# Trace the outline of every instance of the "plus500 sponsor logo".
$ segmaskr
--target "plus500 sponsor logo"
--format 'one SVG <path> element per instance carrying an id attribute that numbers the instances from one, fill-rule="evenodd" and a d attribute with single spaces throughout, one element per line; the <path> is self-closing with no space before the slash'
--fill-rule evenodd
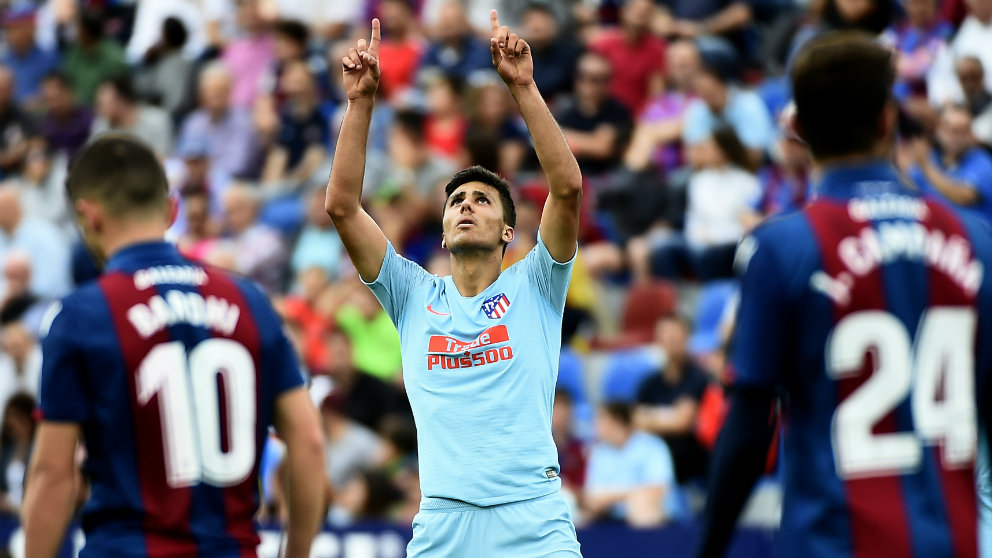
<path id="1" fill-rule="evenodd" d="M 452 369 L 467 368 L 489 364 L 504 360 L 510 360 L 513 356 L 512 348 L 508 346 L 497 348 L 492 348 L 482 352 L 458 357 L 454 357 L 441 355 L 428 355 L 427 361 L 428 365 L 428 370 L 432 370 L 436 367 L 443 369 Z"/>
<path id="2" fill-rule="evenodd" d="M 431 336 L 429 340 L 427 362 L 428 371 L 438 368 L 447 370 L 480 366 L 514 358 L 511 346 L 491 347 L 486 346 L 505 343 L 509 341 L 508 331 L 505 325 L 488 328 L 473 340 L 465 341 L 448 336 Z M 454 355 L 451 353 L 461 353 L 465 354 Z"/>

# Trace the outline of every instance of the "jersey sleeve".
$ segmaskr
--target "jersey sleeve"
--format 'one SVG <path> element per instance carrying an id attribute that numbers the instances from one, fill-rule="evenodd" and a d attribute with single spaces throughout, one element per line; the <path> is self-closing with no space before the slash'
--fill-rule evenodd
<path id="1" fill-rule="evenodd" d="M 54 302 L 43 319 L 41 330 L 42 365 L 41 380 L 40 405 L 43 419 L 49 421 L 83 423 L 89 415 L 89 403 L 85 394 L 89 392 L 85 387 L 85 360 L 74 339 L 78 337 L 73 335 L 74 323 L 70 309 L 61 302 Z"/>
<path id="2" fill-rule="evenodd" d="M 518 265 L 523 266 L 530 283 L 536 285 L 542 297 L 552 306 L 559 315 L 563 313 L 572 270 L 577 254 L 577 250 L 568 262 L 557 262 L 551 255 L 544 243 L 539 231 L 536 245 L 530 252 Z"/>
<path id="3" fill-rule="evenodd" d="M 737 318 L 732 359 L 735 384 L 747 386 L 775 387 L 783 377 L 783 353 L 789 338 L 787 292 L 783 269 L 773 247 L 768 241 L 768 229 L 762 229 L 742 240 L 738 248 L 736 263 L 744 268 L 741 284 L 741 298 Z"/>
<path id="4" fill-rule="evenodd" d="M 417 288 L 432 281 L 432 275 L 415 263 L 397 254 L 391 242 L 387 242 L 386 253 L 378 276 L 373 282 L 366 282 L 394 324 L 398 327 L 409 296 Z"/>
<path id="5" fill-rule="evenodd" d="M 275 396 L 306 383 L 300 363 L 280 317 L 275 311 L 261 287 L 254 282 L 244 281 L 249 286 L 243 287 L 247 294 L 260 332 L 263 336 L 262 360 L 263 372 L 267 378 L 267 386 L 271 388 L 271 394 Z"/>

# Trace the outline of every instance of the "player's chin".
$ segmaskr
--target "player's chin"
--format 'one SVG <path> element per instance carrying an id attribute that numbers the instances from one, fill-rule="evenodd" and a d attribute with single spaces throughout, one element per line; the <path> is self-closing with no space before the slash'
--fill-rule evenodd
<path id="1" fill-rule="evenodd" d="M 464 234 L 457 236 L 447 243 L 448 248 L 451 253 L 457 255 L 462 254 L 486 252 L 495 250 L 502 249 L 502 244 L 498 242 L 494 243 L 492 240 L 478 238 L 468 234 Z"/>

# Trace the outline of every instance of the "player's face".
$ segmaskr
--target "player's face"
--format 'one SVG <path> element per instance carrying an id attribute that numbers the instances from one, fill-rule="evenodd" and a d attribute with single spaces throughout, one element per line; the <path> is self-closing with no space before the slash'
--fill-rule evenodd
<path id="1" fill-rule="evenodd" d="M 469 182 L 457 188 L 447 199 L 443 216 L 443 237 L 445 246 L 454 254 L 476 251 L 502 250 L 502 245 L 513 239 L 513 229 L 506 225 L 503 218 L 503 208 L 497 190 L 491 186 L 478 182 Z"/>

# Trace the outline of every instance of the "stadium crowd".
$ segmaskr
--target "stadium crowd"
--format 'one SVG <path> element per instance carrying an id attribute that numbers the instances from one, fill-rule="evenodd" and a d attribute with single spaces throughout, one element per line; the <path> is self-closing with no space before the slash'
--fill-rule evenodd
<path id="1" fill-rule="evenodd" d="M 311 391 L 326 433 L 328 520 L 338 525 L 374 518 L 410 523 L 419 503 L 415 424 L 403 390 L 399 338 L 386 314 L 355 272 L 324 209 L 324 191 L 342 112 L 340 59 L 376 15 L 383 24 L 382 77 L 369 142 L 363 202 L 401 253 L 441 276 L 450 271 L 439 241 L 443 186 L 456 170 L 479 163 L 513 182 L 519 223 L 503 264 L 509 266 L 533 248 L 547 189 L 526 129 L 492 65 L 487 47 L 491 7 L 532 46 L 537 84 L 562 128 L 586 179 L 579 256 L 568 295 L 553 427 L 563 479 L 578 522 L 615 521 L 643 527 L 692 518 L 699 510 L 709 454 L 721 427 L 727 371 L 724 363 L 737 292 L 733 262 L 738 240 L 761 221 L 803 206 L 813 180 L 808 150 L 790 125 L 787 71 L 797 46 L 827 29 L 859 29 L 875 35 L 897 53 L 896 99 L 901 109 L 897 163 L 908 181 L 992 222 L 992 0 L 350 0 L 104 0 L 0 1 L 0 405 L 4 406 L 0 448 L 0 512 L 17 514 L 34 426 L 40 367 L 38 333 L 47 304 L 100 273 L 77 235 L 63 189 L 69 161 L 82 144 L 105 131 L 125 131 L 142 139 L 162 158 L 181 210 L 170 235 L 192 259 L 252 276 L 271 295 L 313 380 Z M 277 519 L 285 513 L 279 476 L 280 444 L 274 437 L 266 449 L 263 518 Z"/>

